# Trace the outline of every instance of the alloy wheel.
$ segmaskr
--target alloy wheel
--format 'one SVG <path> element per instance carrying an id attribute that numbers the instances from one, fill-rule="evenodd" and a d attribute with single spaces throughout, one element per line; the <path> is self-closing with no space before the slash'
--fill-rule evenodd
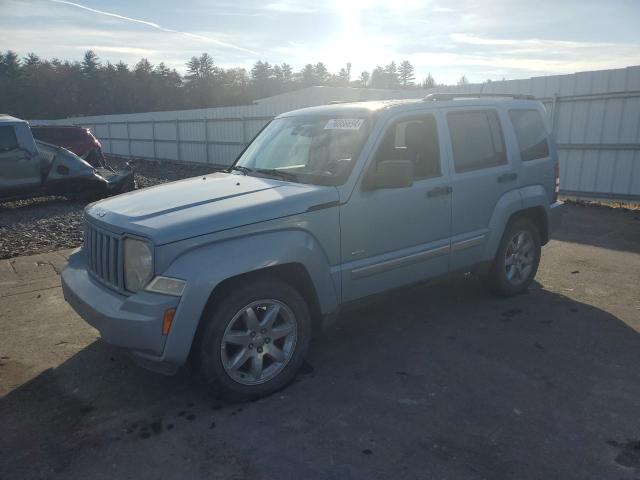
<path id="1" fill-rule="evenodd" d="M 515 285 L 519 285 L 527 280 L 533 270 L 535 261 L 536 251 L 534 240 L 530 232 L 524 230 L 516 233 L 510 241 L 507 247 L 505 255 L 505 272 L 508 282 Z"/>
<path id="2" fill-rule="evenodd" d="M 224 370 L 233 380 L 243 385 L 254 385 L 264 383 L 276 377 L 287 365 L 294 353 L 297 340 L 298 328 L 296 319 L 292 311 L 286 304 L 274 299 L 265 299 L 252 302 L 241 309 L 236 313 L 226 327 L 221 344 L 221 359 Z"/>

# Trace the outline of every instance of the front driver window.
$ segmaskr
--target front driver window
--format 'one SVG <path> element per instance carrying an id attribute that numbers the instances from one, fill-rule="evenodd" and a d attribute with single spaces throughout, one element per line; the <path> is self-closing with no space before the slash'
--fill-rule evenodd
<path id="1" fill-rule="evenodd" d="M 396 160 L 410 160 L 414 165 L 414 180 L 422 179 L 440 176 L 441 172 L 440 165 L 440 156 L 437 127 L 435 117 L 431 115 L 425 115 L 395 122 L 388 128 L 375 156 L 374 161 L 376 165 L 381 161 Z"/>

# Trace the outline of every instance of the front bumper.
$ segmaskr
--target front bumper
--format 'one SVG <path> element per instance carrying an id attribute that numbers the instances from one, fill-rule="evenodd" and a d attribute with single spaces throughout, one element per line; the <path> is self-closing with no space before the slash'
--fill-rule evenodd
<path id="1" fill-rule="evenodd" d="M 78 250 L 70 256 L 67 265 L 62 272 L 61 276 L 64 298 L 83 319 L 98 330 L 105 342 L 128 349 L 136 356 L 151 361 L 161 361 L 166 339 L 162 334 L 162 321 L 165 310 L 178 307 L 180 298 L 147 292 L 142 292 L 129 296 L 120 294 L 104 286 L 91 277 L 85 266 L 85 257 L 82 250 Z"/>
<path id="2" fill-rule="evenodd" d="M 563 217 L 567 212 L 565 203 L 561 201 L 557 201 L 549 206 L 549 219 L 548 223 L 549 231 L 549 236 L 554 232 L 561 226 Z"/>

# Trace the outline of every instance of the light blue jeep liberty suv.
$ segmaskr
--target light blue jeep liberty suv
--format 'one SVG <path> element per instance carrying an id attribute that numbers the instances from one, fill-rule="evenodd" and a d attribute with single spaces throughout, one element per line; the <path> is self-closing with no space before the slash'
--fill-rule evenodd
<path id="1" fill-rule="evenodd" d="M 525 96 L 462 96 L 439 94 L 420 100 L 349 103 L 307 108 L 280 115 L 268 124 L 227 171 L 135 191 L 92 204 L 86 207 L 84 246 L 72 254 L 61 276 L 65 298 L 86 321 L 98 329 L 106 342 L 127 348 L 142 365 L 171 374 L 188 361 L 219 394 L 235 401 L 268 395 L 290 382 L 303 362 L 314 326 L 328 324 L 348 304 L 380 293 L 455 272 L 476 272 L 500 294 L 513 295 L 526 290 L 537 272 L 542 247 L 561 218 L 558 160 L 543 105 Z"/>

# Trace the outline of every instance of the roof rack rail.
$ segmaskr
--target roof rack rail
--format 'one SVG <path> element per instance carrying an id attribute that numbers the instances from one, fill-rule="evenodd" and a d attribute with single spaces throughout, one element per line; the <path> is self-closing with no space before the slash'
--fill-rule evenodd
<path id="1" fill-rule="evenodd" d="M 424 97 L 422 101 L 442 101 L 453 100 L 457 98 L 484 98 L 488 97 L 499 98 L 509 98 L 523 100 L 534 100 L 535 98 L 533 95 L 517 94 L 489 93 L 432 93 Z"/>
<path id="2" fill-rule="evenodd" d="M 365 102 L 368 100 L 332 100 L 328 102 L 328 105 L 333 105 L 347 103 L 358 103 Z"/>

